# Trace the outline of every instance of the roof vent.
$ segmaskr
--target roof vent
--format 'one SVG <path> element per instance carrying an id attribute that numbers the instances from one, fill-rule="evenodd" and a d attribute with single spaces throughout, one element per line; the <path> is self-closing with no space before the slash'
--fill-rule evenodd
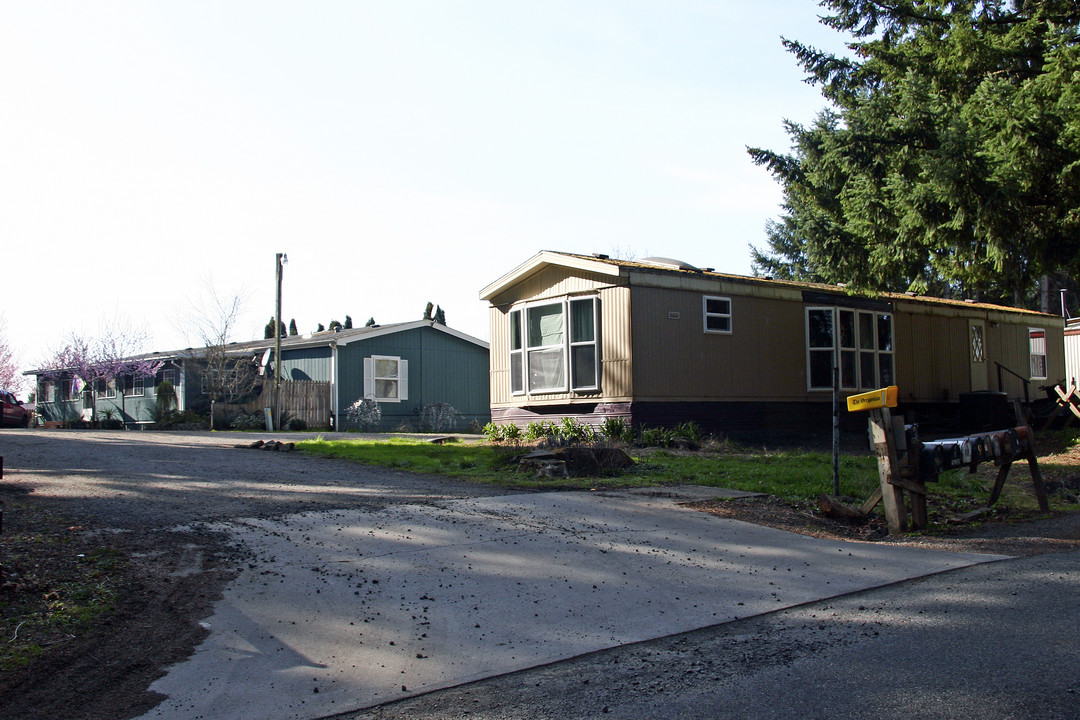
<path id="1" fill-rule="evenodd" d="M 609 255 L 602 253 L 593 253 L 592 256 L 598 259 L 604 260 L 609 259 Z"/>
<path id="2" fill-rule="evenodd" d="M 654 265 L 671 269 L 682 270 L 696 272 L 701 272 L 700 269 L 680 260 L 662 257 L 649 257 L 639 261 L 644 264 Z"/>

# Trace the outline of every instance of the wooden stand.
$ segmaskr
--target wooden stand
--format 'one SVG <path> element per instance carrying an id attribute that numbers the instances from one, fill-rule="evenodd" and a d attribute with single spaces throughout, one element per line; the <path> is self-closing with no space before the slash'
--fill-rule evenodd
<path id="1" fill-rule="evenodd" d="M 890 534 L 896 535 L 905 532 L 907 528 L 907 516 L 904 504 L 903 489 L 899 484 L 900 476 L 896 447 L 893 437 L 893 427 L 891 413 L 888 407 L 870 410 L 869 425 L 871 437 L 877 458 L 880 483 L 880 498 L 883 505 Z M 925 488 L 922 494 L 925 509 Z"/>
<path id="2" fill-rule="evenodd" d="M 928 523 L 926 479 L 936 480 L 937 472 L 931 468 L 920 468 L 923 444 L 916 440 L 913 447 L 908 447 L 902 417 L 893 417 L 888 408 L 872 409 L 869 418 L 869 426 L 878 462 L 880 486 L 860 509 L 867 515 L 879 502 L 883 503 L 889 534 L 897 535 L 907 531 L 908 516 L 904 501 L 904 490 L 910 494 L 910 517 L 912 529 L 918 530 L 926 527 Z M 992 461 L 1000 467 L 988 501 L 988 507 L 993 506 L 999 499 L 1012 464 L 1019 459 L 1027 460 L 1040 510 L 1046 513 L 1049 509 L 1048 499 L 1038 463 L 1034 437 L 1030 427 L 1025 426 L 1010 430 L 956 439 L 957 442 L 987 437 L 996 439 L 990 446 L 998 448 L 993 454 L 972 458 L 969 471 L 973 472 L 980 461 Z M 1007 438 L 1006 443 L 996 442 L 1002 437 Z"/>

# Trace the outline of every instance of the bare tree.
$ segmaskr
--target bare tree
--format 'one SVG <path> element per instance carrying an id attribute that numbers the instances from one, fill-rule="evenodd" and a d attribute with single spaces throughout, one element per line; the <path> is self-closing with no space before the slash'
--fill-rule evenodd
<path id="1" fill-rule="evenodd" d="M 250 353 L 229 351 L 244 310 L 245 296 L 243 292 L 230 296 L 223 295 L 216 290 L 211 277 L 202 282 L 203 290 L 197 300 L 189 303 L 190 311 L 183 329 L 196 337 L 199 347 L 191 351 L 189 360 L 199 374 L 203 392 L 210 402 L 237 402 L 251 397 L 261 386 L 261 379 Z"/>
<path id="2" fill-rule="evenodd" d="M 17 393 L 25 388 L 25 380 L 20 371 L 14 356 L 14 352 L 7 337 L 5 317 L 0 313 L 0 388 Z"/>

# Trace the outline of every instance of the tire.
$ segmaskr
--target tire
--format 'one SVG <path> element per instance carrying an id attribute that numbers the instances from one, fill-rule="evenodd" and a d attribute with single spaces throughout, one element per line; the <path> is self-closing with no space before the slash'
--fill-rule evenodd
<path id="1" fill-rule="evenodd" d="M 25 414 L 22 419 L 21 424 L 22 429 L 28 429 L 30 422 L 30 418 L 29 414 Z"/>

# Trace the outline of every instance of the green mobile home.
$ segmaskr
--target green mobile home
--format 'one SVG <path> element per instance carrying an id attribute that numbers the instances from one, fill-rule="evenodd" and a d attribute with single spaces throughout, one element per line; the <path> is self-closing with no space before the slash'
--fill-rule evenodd
<path id="1" fill-rule="evenodd" d="M 489 421 L 488 344 L 430 319 L 411 322 L 325 332 L 281 338 L 281 375 L 286 392 L 298 385 L 318 385 L 330 393 L 329 401 L 319 405 L 327 410 L 318 418 L 308 420 L 309 427 L 349 430 L 348 409 L 360 399 L 373 399 L 381 411 L 381 422 L 368 430 L 422 429 L 424 409 L 440 403 L 454 407 L 453 430 L 461 431 Z M 149 354 L 130 359 L 148 372 L 122 374 L 87 387 L 69 371 L 52 369 L 27 372 L 37 376 L 38 412 L 42 419 L 62 421 L 101 419 L 109 414 L 129 426 L 153 424 L 158 391 L 166 379 L 174 386 L 178 410 L 211 411 L 207 387 L 216 385 L 214 378 L 208 378 L 207 357 L 216 351 L 205 347 L 180 351 Z M 268 386 L 273 374 L 273 339 L 229 344 L 225 349 L 231 373 L 246 376 L 233 384 L 235 397 L 228 398 L 233 414 L 243 411 L 259 414 L 269 395 Z"/>
<path id="2" fill-rule="evenodd" d="M 310 336 L 282 338 L 282 377 L 294 381 L 331 381 L 332 427 L 349 431 L 349 408 L 358 401 L 367 398 L 377 402 L 381 413 L 380 430 L 395 430 L 401 427 L 420 428 L 424 408 L 440 403 L 452 406 L 457 412 L 456 429 L 463 430 L 473 425 L 482 425 L 490 420 L 488 374 L 488 343 L 428 319 L 411 322 L 317 333 Z"/>

